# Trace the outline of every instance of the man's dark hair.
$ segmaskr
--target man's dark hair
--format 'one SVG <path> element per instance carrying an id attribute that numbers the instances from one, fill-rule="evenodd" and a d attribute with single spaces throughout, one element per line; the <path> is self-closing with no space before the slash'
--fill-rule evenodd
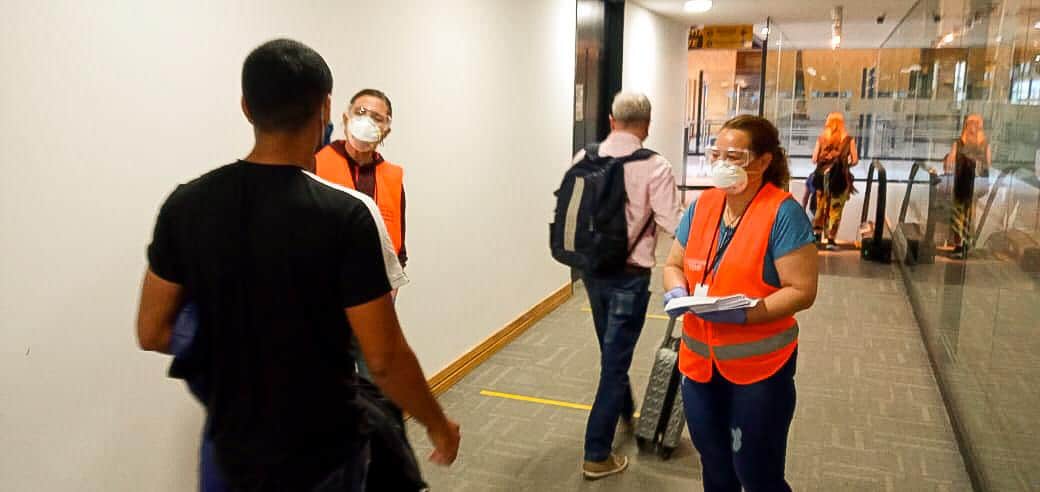
<path id="1" fill-rule="evenodd" d="M 261 130 L 277 132 L 298 130 L 319 111 L 332 90 L 333 80 L 331 72 L 324 59 L 315 51 L 302 43 L 287 39 L 277 39 L 263 44 L 251 52 L 245 60 L 242 71 L 242 90 L 245 101 L 255 126 Z"/>
<path id="2" fill-rule="evenodd" d="M 367 96 L 379 98 L 386 103 L 388 110 L 388 116 L 393 116 L 392 104 L 388 96 L 382 91 L 375 89 L 363 89 L 354 95 L 350 100 L 350 104 L 353 105 L 359 97 Z"/>

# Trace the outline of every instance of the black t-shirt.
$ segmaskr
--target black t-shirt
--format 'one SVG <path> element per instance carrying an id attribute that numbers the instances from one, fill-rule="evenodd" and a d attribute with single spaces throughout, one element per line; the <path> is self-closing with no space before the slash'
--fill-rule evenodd
<path id="1" fill-rule="evenodd" d="M 198 305 L 199 325 L 191 355 L 178 370 L 183 378 L 204 370 L 210 388 L 205 398 L 220 462 L 232 476 L 282 464 L 315 451 L 339 446 L 357 433 L 353 388 L 354 362 L 349 352 L 351 330 L 343 308 L 370 302 L 392 290 L 384 250 L 385 230 L 381 232 L 368 199 L 329 184 L 297 167 L 260 165 L 241 161 L 215 170 L 176 189 L 161 208 L 148 256 L 152 272 L 184 287 L 188 298 Z"/>

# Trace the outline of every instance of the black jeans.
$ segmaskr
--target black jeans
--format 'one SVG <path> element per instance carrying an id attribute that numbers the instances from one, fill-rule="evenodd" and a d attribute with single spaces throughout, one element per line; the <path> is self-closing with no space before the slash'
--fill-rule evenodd
<path id="1" fill-rule="evenodd" d="M 230 478 L 230 490 L 234 492 L 270 492 L 293 491 L 328 492 L 364 492 L 366 488 L 367 471 L 370 458 L 370 445 L 366 439 L 351 439 L 332 448 L 308 450 L 304 455 L 296 456 L 285 462 L 270 466 L 262 467 L 251 466 L 247 469 L 236 470 L 234 465 L 223 463 L 219 464 Z"/>

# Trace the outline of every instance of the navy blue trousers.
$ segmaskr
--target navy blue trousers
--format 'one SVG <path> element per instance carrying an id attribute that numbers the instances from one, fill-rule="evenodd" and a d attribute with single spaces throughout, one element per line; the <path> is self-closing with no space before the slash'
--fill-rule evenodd
<path id="1" fill-rule="evenodd" d="M 743 490 L 749 492 L 792 491 L 785 478 L 787 438 L 796 403 L 796 395 L 794 379 L 797 351 L 785 365 L 774 375 L 762 381 L 748 385 L 739 385 L 726 380 L 714 367 L 713 378 L 707 383 L 699 383 L 684 377 L 682 383 L 682 396 L 690 434 L 694 445 L 700 453 L 704 488 L 705 492 L 739 492 Z"/>
<path id="2" fill-rule="evenodd" d="M 599 382 L 593 406 L 588 420 L 585 439 L 585 461 L 605 461 L 611 453 L 615 432 L 619 418 L 631 418 L 635 408 L 628 373 L 636 344 L 643 328 L 650 295 L 649 289 L 650 275 L 620 273 L 609 276 L 584 275 L 583 279 L 588 294 L 601 353 Z"/>

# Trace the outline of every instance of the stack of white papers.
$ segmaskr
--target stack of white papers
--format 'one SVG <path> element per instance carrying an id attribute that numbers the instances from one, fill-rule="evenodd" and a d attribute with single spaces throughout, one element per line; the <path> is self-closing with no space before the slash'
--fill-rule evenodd
<path id="1" fill-rule="evenodd" d="M 690 296 L 672 299 L 665 307 L 666 311 L 671 311 L 677 309 L 687 308 L 696 313 L 703 313 L 751 308 L 757 305 L 758 300 L 749 298 L 741 293 L 733 295 L 721 297 L 699 296 Z"/>

